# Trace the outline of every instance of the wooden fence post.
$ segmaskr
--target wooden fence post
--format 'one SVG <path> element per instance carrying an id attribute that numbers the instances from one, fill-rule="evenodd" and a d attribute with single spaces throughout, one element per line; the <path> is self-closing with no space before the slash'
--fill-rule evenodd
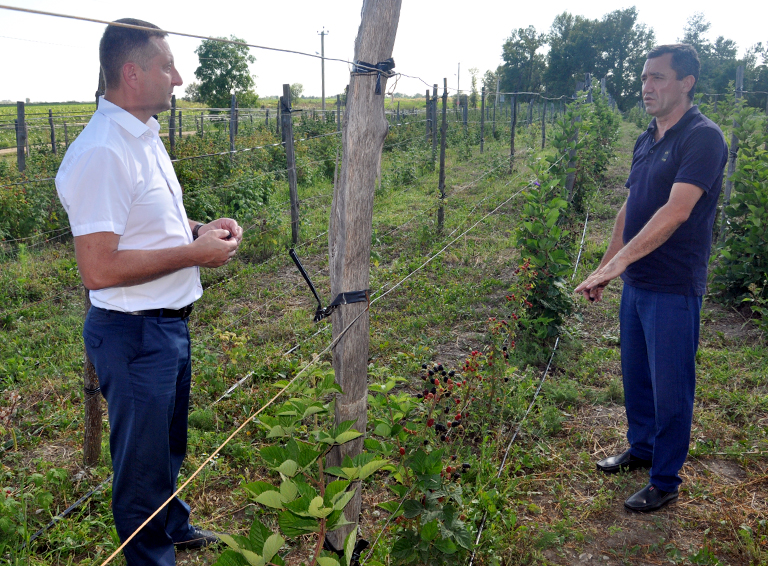
<path id="1" fill-rule="evenodd" d="M 171 102 L 171 106 L 169 118 L 169 132 L 170 156 L 173 160 L 176 157 L 175 152 L 175 142 L 176 120 L 176 102 L 175 95 L 172 95 Z"/>
<path id="2" fill-rule="evenodd" d="M 515 153 L 515 134 L 517 119 L 517 106 L 516 95 L 511 95 L 511 107 L 510 126 L 511 130 L 510 139 L 510 172 L 513 170 Z"/>
<path id="3" fill-rule="evenodd" d="M 51 137 L 51 142 L 52 152 L 55 156 L 57 153 L 55 133 L 55 129 L 53 119 L 52 109 L 49 109 L 49 121 Z"/>
<path id="4" fill-rule="evenodd" d="M 204 138 L 204 114 L 205 116 L 204 110 L 202 113 L 201 111 L 200 122 L 200 132 L 201 138 Z"/>
<path id="5" fill-rule="evenodd" d="M 432 125 L 432 170 L 434 170 L 436 161 L 437 149 L 437 100 L 438 84 L 433 84 L 433 91 L 431 111 Z"/>
<path id="6" fill-rule="evenodd" d="M 493 106 L 493 115 L 492 119 L 493 123 L 492 134 L 493 132 L 494 139 L 496 139 L 496 114 L 498 103 L 499 93 L 500 81 L 501 80 L 497 79 L 496 84 L 496 91 Z"/>
<path id="7" fill-rule="evenodd" d="M 425 98 L 426 102 L 425 121 L 425 143 L 428 143 L 430 138 L 431 124 L 431 116 L 430 95 L 429 90 L 427 88 Z"/>
<path id="8" fill-rule="evenodd" d="M 230 115 L 229 126 L 230 148 L 230 159 L 233 160 L 234 158 L 235 146 L 235 138 L 237 130 L 236 99 L 236 95 L 233 93 L 231 96 Z"/>
<path id="9" fill-rule="evenodd" d="M 386 75 L 352 73 L 350 78 L 347 107 L 344 118 L 342 167 L 334 194 L 330 218 L 329 245 L 329 260 L 332 297 L 342 292 L 369 289 L 370 254 L 375 177 L 388 127 L 383 108 L 383 95 L 375 95 L 376 83 L 380 81 L 381 93 L 386 92 Z M 367 423 L 367 374 L 369 343 L 369 315 L 365 301 L 341 306 L 332 315 L 333 336 L 338 342 L 333 350 L 333 369 L 343 394 L 338 394 L 335 403 L 335 421 L 337 425 L 344 421 L 353 420 L 355 429 L 365 434 Z M 399 17 L 401 0 L 379 0 L 362 4 L 362 20 L 355 45 L 354 60 L 378 63 L 391 58 Z M 355 528 L 361 508 L 360 483 L 355 481 L 355 495 L 344 511 L 346 518 L 353 523 L 328 534 L 328 538 L 335 548 L 342 548 L 346 536 Z M 364 438 L 360 437 L 343 445 L 333 447 L 327 458 L 328 466 L 340 466 L 346 454 L 352 457 L 362 452 Z M 341 333 L 351 324 L 345 335 Z"/>
<path id="10" fill-rule="evenodd" d="M 445 159 L 446 145 L 447 123 L 447 78 L 444 78 L 444 92 L 442 98 L 442 113 L 441 136 L 440 161 L 439 178 L 439 184 L 438 188 L 440 194 L 439 199 L 440 199 L 438 211 L 438 232 L 442 232 L 444 220 L 444 209 L 443 204 L 445 197 Z"/>
<path id="11" fill-rule="evenodd" d="M 465 101 L 465 103 L 462 107 L 462 114 L 463 122 L 465 133 L 465 135 L 468 134 L 468 105 Z"/>
<path id="12" fill-rule="evenodd" d="M 181 140 L 183 137 L 183 125 L 182 112 L 183 111 L 179 110 L 178 115 L 178 123 L 179 139 Z"/>
<path id="13" fill-rule="evenodd" d="M 546 138 L 546 100 L 542 101 L 541 122 L 541 130 L 542 128 L 541 137 L 541 149 L 543 150 L 545 146 Z"/>
<path id="14" fill-rule="evenodd" d="M 19 172 L 25 171 L 26 165 L 26 159 L 25 149 L 27 145 L 27 131 L 25 119 L 25 103 L 22 101 L 17 101 L 17 117 L 15 123 L 17 155 L 17 167 Z"/>
<path id="15" fill-rule="evenodd" d="M 101 447 L 103 412 L 98 378 L 94 367 L 87 354 L 84 352 L 84 429 L 83 462 L 85 467 L 93 467 L 97 465 L 101 454 Z M 85 313 L 86 317 L 91 306 L 88 289 L 84 288 L 85 294 Z"/>
<path id="16" fill-rule="evenodd" d="M 739 145 L 739 141 L 735 131 L 738 126 L 736 118 L 734 116 L 733 125 L 733 129 L 731 139 L 724 196 L 721 215 L 722 215 L 720 232 L 718 240 L 723 241 L 727 230 L 727 223 L 725 210 L 730 203 L 730 199 L 733 185 L 733 175 L 735 171 L 736 162 Z M 744 71 L 744 66 L 737 66 L 735 98 L 736 102 L 734 111 L 737 112 L 742 108 L 740 102 L 742 98 Z"/>
<path id="17" fill-rule="evenodd" d="M 480 153 L 482 154 L 484 151 L 484 137 L 485 115 L 485 98 L 486 94 L 484 85 L 481 89 L 481 116 L 480 139 Z"/>
<path id="18" fill-rule="evenodd" d="M 283 140 L 285 148 L 287 163 L 289 187 L 289 193 L 291 208 L 291 226 L 292 242 L 294 245 L 298 243 L 299 233 L 299 205 L 297 187 L 297 176 L 295 164 L 295 157 L 292 124 L 290 84 L 283 84 L 283 95 L 280 99 L 281 105 L 281 113 Z"/>

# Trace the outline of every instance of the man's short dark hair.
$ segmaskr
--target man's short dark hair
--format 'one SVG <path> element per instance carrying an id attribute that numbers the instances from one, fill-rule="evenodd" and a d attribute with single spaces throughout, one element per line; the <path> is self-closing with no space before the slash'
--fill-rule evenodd
<path id="1" fill-rule="evenodd" d="M 675 71 L 677 80 L 681 80 L 690 75 L 694 76 L 695 82 L 688 94 L 689 98 L 693 101 L 696 86 L 698 82 L 700 70 L 700 61 L 697 52 L 693 46 L 688 44 L 669 44 L 655 47 L 647 54 L 647 59 L 657 58 L 668 53 L 672 54 L 671 63 L 671 68 Z"/>
<path id="2" fill-rule="evenodd" d="M 108 25 L 100 41 L 99 50 L 100 64 L 102 68 L 107 88 L 117 88 L 120 83 L 123 65 L 130 60 L 140 65 L 142 69 L 147 70 L 149 60 L 157 54 L 157 50 L 150 40 L 153 36 L 163 38 L 168 35 L 152 23 L 132 18 L 124 18 L 114 22 L 150 28 L 158 31 L 141 30 L 112 25 Z"/>

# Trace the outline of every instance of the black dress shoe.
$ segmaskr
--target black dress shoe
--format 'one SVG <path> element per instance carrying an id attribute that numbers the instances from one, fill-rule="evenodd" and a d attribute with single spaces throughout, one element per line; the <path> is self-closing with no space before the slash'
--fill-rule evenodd
<path id="1" fill-rule="evenodd" d="M 624 504 L 625 508 L 631 511 L 640 512 L 648 512 L 655 511 L 678 499 L 679 491 L 675 490 L 671 492 L 666 492 L 661 490 L 650 483 L 645 487 L 627 499 Z"/>
<path id="2" fill-rule="evenodd" d="M 180 541 L 174 543 L 177 550 L 192 550 L 215 545 L 221 544 L 221 540 L 216 533 L 195 526 L 191 526 L 191 530 L 188 540 Z"/>
<path id="3" fill-rule="evenodd" d="M 613 474 L 622 471 L 629 471 L 641 468 L 650 468 L 653 462 L 633 456 L 628 449 L 627 451 L 621 454 L 603 459 L 596 464 L 596 469 L 604 473 Z"/>

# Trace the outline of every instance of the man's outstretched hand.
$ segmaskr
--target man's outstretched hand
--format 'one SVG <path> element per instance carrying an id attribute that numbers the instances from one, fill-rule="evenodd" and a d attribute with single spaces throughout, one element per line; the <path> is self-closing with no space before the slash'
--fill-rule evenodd
<path id="1" fill-rule="evenodd" d="M 592 302 L 598 302 L 602 300 L 603 291 L 610 281 L 621 275 L 627 267 L 612 260 L 605 265 L 597 269 L 591 274 L 579 285 L 575 289 L 575 294 L 581 294 L 587 299 Z"/>

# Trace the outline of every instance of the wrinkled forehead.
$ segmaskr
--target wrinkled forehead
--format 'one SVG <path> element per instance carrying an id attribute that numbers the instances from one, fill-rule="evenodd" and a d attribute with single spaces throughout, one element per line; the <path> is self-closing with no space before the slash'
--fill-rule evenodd
<path id="1" fill-rule="evenodd" d="M 647 59 L 643 68 L 643 75 L 650 75 L 676 78 L 676 72 L 671 68 L 672 54 L 670 53 L 666 53 L 658 57 Z"/>
<path id="2" fill-rule="evenodd" d="M 149 56 L 150 60 L 156 57 L 161 57 L 165 60 L 173 60 L 173 56 L 169 45 L 166 38 L 165 38 L 155 36 L 151 37 L 149 42 L 152 46 Z"/>

